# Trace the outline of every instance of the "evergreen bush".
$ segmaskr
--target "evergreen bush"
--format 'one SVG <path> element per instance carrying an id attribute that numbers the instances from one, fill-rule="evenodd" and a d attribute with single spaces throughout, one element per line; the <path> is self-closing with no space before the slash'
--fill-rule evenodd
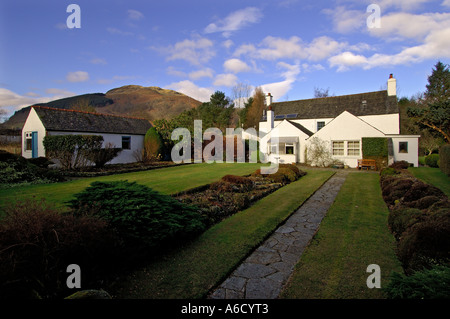
<path id="1" fill-rule="evenodd" d="M 145 252 L 149 253 L 165 245 L 173 244 L 195 235 L 204 230 L 203 218 L 196 208 L 183 204 L 170 196 L 162 194 L 136 182 L 117 181 L 113 182 L 94 182 L 83 191 L 75 195 L 75 199 L 69 202 L 69 206 L 73 208 L 76 214 L 81 214 L 87 210 L 93 211 L 94 215 L 106 220 L 111 227 L 123 241 L 124 248 L 138 252 Z"/>
<path id="2" fill-rule="evenodd" d="M 436 168 L 440 166 L 438 165 L 439 159 L 439 154 L 431 154 L 425 157 L 425 163 L 430 167 Z"/>
<path id="3" fill-rule="evenodd" d="M 433 268 L 415 272 L 411 275 L 407 276 L 394 272 L 391 276 L 388 286 L 384 290 L 389 299 L 450 299 L 450 267 L 446 266 L 433 266 Z"/>

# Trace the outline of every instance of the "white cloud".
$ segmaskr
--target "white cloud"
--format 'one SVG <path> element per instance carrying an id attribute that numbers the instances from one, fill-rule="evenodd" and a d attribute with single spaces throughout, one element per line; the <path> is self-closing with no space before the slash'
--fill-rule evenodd
<path id="1" fill-rule="evenodd" d="M 357 31 L 362 27 L 366 25 L 367 14 L 365 10 L 350 10 L 343 6 L 339 6 L 332 9 L 325 9 L 321 11 L 330 16 L 331 16 L 334 27 L 334 31 L 341 33 L 345 33 Z"/>
<path id="2" fill-rule="evenodd" d="M 242 72 L 246 72 L 251 70 L 250 66 L 249 66 L 244 62 L 238 59 L 234 58 L 232 59 L 226 60 L 223 65 L 225 70 L 228 72 L 237 73 Z"/>
<path id="3" fill-rule="evenodd" d="M 184 60 L 194 65 L 199 66 L 209 61 L 215 54 L 214 45 L 212 41 L 206 38 L 200 37 L 196 37 L 193 39 L 186 39 L 182 41 L 176 43 L 167 47 L 151 47 L 151 49 L 155 50 L 167 55 L 166 59 L 167 61 L 178 60 Z"/>
<path id="4" fill-rule="evenodd" d="M 176 82 L 172 83 L 165 87 L 168 89 L 171 89 L 179 92 L 191 97 L 201 102 L 207 102 L 210 100 L 210 96 L 214 93 L 214 90 L 210 88 L 205 88 L 199 87 L 194 83 L 188 80 L 183 80 L 185 81 Z"/>
<path id="5" fill-rule="evenodd" d="M 450 0 L 444 0 L 441 5 L 443 6 L 450 7 Z"/>
<path id="6" fill-rule="evenodd" d="M 356 55 L 348 51 L 332 57 L 328 60 L 331 67 L 337 67 L 339 71 L 347 71 L 350 67 L 357 66 L 366 69 L 370 69 L 376 67 L 403 65 L 420 62 L 427 59 L 434 60 L 444 58 L 450 58 L 450 28 L 434 31 L 425 38 L 424 43 L 404 49 L 398 53 L 394 54 L 384 54 L 376 53 L 369 57 L 365 57 L 361 55 Z"/>
<path id="7" fill-rule="evenodd" d="M 236 75 L 229 73 L 225 74 L 221 74 L 217 75 L 213 83 L 213 85 L 218 86 L 222 86 L 231 87 L 237 84 L 237 81 L 238 79 Z"/>
<path id="8" fill-rule="evenodd" d="M 195 71 L 189 73 L 189 78 L 194 79 L 192 80 L 197 80 L 204 77 L 213 78 L 214 71 L 212 69 L 208 68 L 204 69 L 203 69 Z"/>
<path id="9" fill-rule="evenodd" d="M 312 61 L 318 61 L 326 58 L 338 52 L 349 45 L 345 42 L 338 42 L 327 36 L 322 36 L 314 39 L 309 43 L 304 43 L 298 36 L 293 36 L 288 39 L 270 36 L 267 36 L 256 46 L 252 44 L 245 44 L 236 49 L 233 56 L 241 57 L 239 56 L 244 55 L 254 58 L 266 60 L 293 59 L 306 59 Z"/>
<path id="10" fill-rule="evenodd" d="M 77 71 L 73 72 L 69 72 L 66 77 L 66 80 L 70 82 L 84 82 L 89 80 L 89 76 L 88 72 L 82 71 Z"/>
<path id="11" fill-rule="evenodd" d="M 254 7 L 249 7 L 233 12 L 223 19 L 218 21 L 214 23 L 209 24 L 204 30 L 205 33 L 209 33 L 222 32 L 223 36 L 228 37 L 230 36 L 232 32 L 237 31 L 248 25 L 252 23 L 257 23 L 262 19 L 263 15 L 260 8 Z"/>
<path id="12" fill-rule="evenodd" d="M 284 96 L 288 92 L 291 90 L 292 86 L 297 79 L 297 76 L 300 72 L 300 67 L 298 64 L 292 65 L 282 62 L 277 63 L 277 67 L 286 70 L 280 74 L 284 79 L 283 81 L 270 83 L 261 85 L 262 90 L 266 93 L 271 93 L 274 98 L 274 100 L 278 100 Z"/>
<path id="13" fill-rule="evenodd" d="M 226 40 L 221 44 L 226 48 L 228 49 L 235 44 L 234 43 L 232 40 L 228 39 Z"/>
<path id="14" fill-rule="evenodd" d="M 349 69 L 349 67 L 356 66 L 366 65 L 368 61 L 366 60 L 368 59 L 361 55 L 356 55 L 351 52 L 347 51 L 332 57 L 328 60 L 331 67 L 335 67 L 336 66 L 338 67 L 337 71 L 345 71 Z"/>
<path id="15" fill-rule="evenodd" d="M 308 60 L 313 61 L 317 61 L 322 60 L 328 57 L 334 53 L 339 51 L 346 47 L 348 43 L 338 42 L 326 36 L 320 36 L 322 37 L 315 38 L 305 49 L 308 55 Z"/>
<path id="16" fill-rule="evenodd" d="M 372 28 L 368 29 L 370 35 L 388 40 L 395 40 L 412 39 L 418 41 L 422 41 L 431 33 L 445 28 L 450 27 L 450 13 L 433 13 L 415 14 L 400 12 L 396 13 L 393 13 L 381 16 L 381 28 Z"/>
<path id="17" fill-rule="evenodd" d="M 137 21 L 142 19 L 145 16 L 140 12 L 136 10 L 130 9 L 127 11 L 128 17 L 129 19 Z"/>
<path id="18" fill-rule="evenodd" d="M 46 93 L 52 95 L 44 97 L 39 94 L 35 92 L 29 92 L 24 95 L 18 94 L 10 90 L 4 88 L 0 88 L 0 108 L 4 109 L 8 112 L 7 116 L 11 116 L 16 111 L 22 108 L 39 103 L 45 103 L 54 100 L 76 95 L 75 93 L 62 89 L 51 88 L 46 90 L 45 89 Z"/>

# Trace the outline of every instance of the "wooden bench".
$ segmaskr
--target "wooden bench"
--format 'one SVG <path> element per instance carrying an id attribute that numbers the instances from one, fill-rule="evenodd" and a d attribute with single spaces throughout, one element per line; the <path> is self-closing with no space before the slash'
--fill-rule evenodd
<path id="1" fill-rule="evenodd" d="M 375 169 L 376 171 L 376 161 L 371 159 L 359 159 L 358 162 L 358 169 Z"/>

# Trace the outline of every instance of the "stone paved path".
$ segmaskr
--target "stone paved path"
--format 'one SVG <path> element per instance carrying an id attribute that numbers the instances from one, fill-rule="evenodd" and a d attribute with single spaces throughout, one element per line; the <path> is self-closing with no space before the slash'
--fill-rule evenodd
<path id="1" fill-rule="evenodd" d="M 210 294 L 209 299 L 276 299 L 282 290 L 293 271 L 294 267 L 299 260 L 304 250 L 318 229 L 319 225 L 338 193 L 348 173 L 347 171 L 337 171 L 337 173 L 332 177 L 318 190 L 280 227 L 258 248 L 214 291 Z"/>

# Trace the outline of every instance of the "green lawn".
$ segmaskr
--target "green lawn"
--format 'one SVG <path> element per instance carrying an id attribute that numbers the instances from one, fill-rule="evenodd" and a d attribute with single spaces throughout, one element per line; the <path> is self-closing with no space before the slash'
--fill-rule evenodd
<path id="1" fill-rule="evenodd" d="M 255 163 L 234 163 L 212 164 L 202 163 L 204 164 L 195 164 L 128 173 L 90 178 L 85 178 L 59 183 L 20 186 L 7 189 L 0 189 L 0 208 L 9 202 L 33 197 L 46 199 L 46 201 L 58 207 L 64 207 L 64 203 L 72 199 L 73 195 L 83 190 L 87 187 L 94 181 L 109 181 L 124 180 L 133 181 L 147 186 L 163 193 L 170 194 L 210 183 L 228 174 L 241 175 L 249 174 L 261 167 L 261 164 Z"/>
<path id="2" fill-rule="evenodd" d="M 381 271 L 381 288 L 386 287 L 391 271 L 402 272 L 401 267 L 395 255 L 395 241 L 388 229 L 387 222 L 388 210 L 382 198 L 378 174 L 350 173 L 340 191 L 334 203 L 323 220 L 318 231 L 296 266 L 293 276 L 280 297 L 294 299 L 370 299 L 385 298 L 380 288 L 369 289 L 366 284 L 367 277 L 371 274 L 366 272 L 367 266 L 371 264 L 379 264 Z"/>
<path id="3" fill-rule="evenodd" d="M 136 298 L 151 299 L 162 298 L 166 299 L 193 298 L 200 298 L 205 297 L 209 290 L 219 283 L 255 248 L 310 196 L 328 179 L 332 176 L 333 171 L 307 170 L 308 174 L 299 180 L 280 189 L 260 200 L 251 207 L 228 218 L 208 230 L 191 243 L 186 243 L 183 247 L 160 258 L 155 262 L 136 272 L 122 282 L 122 287 L 113 293 L 118 298 Z"/>
<path id="4" fill-rule="evenodd" d="M 450 177 L 443 173 L 439 168 L 423 167 L 411 167 L 407 169 L 416 177 L 420 179 L 427 183 L 435 186 L 442 190 L 450 199 Z"/>

